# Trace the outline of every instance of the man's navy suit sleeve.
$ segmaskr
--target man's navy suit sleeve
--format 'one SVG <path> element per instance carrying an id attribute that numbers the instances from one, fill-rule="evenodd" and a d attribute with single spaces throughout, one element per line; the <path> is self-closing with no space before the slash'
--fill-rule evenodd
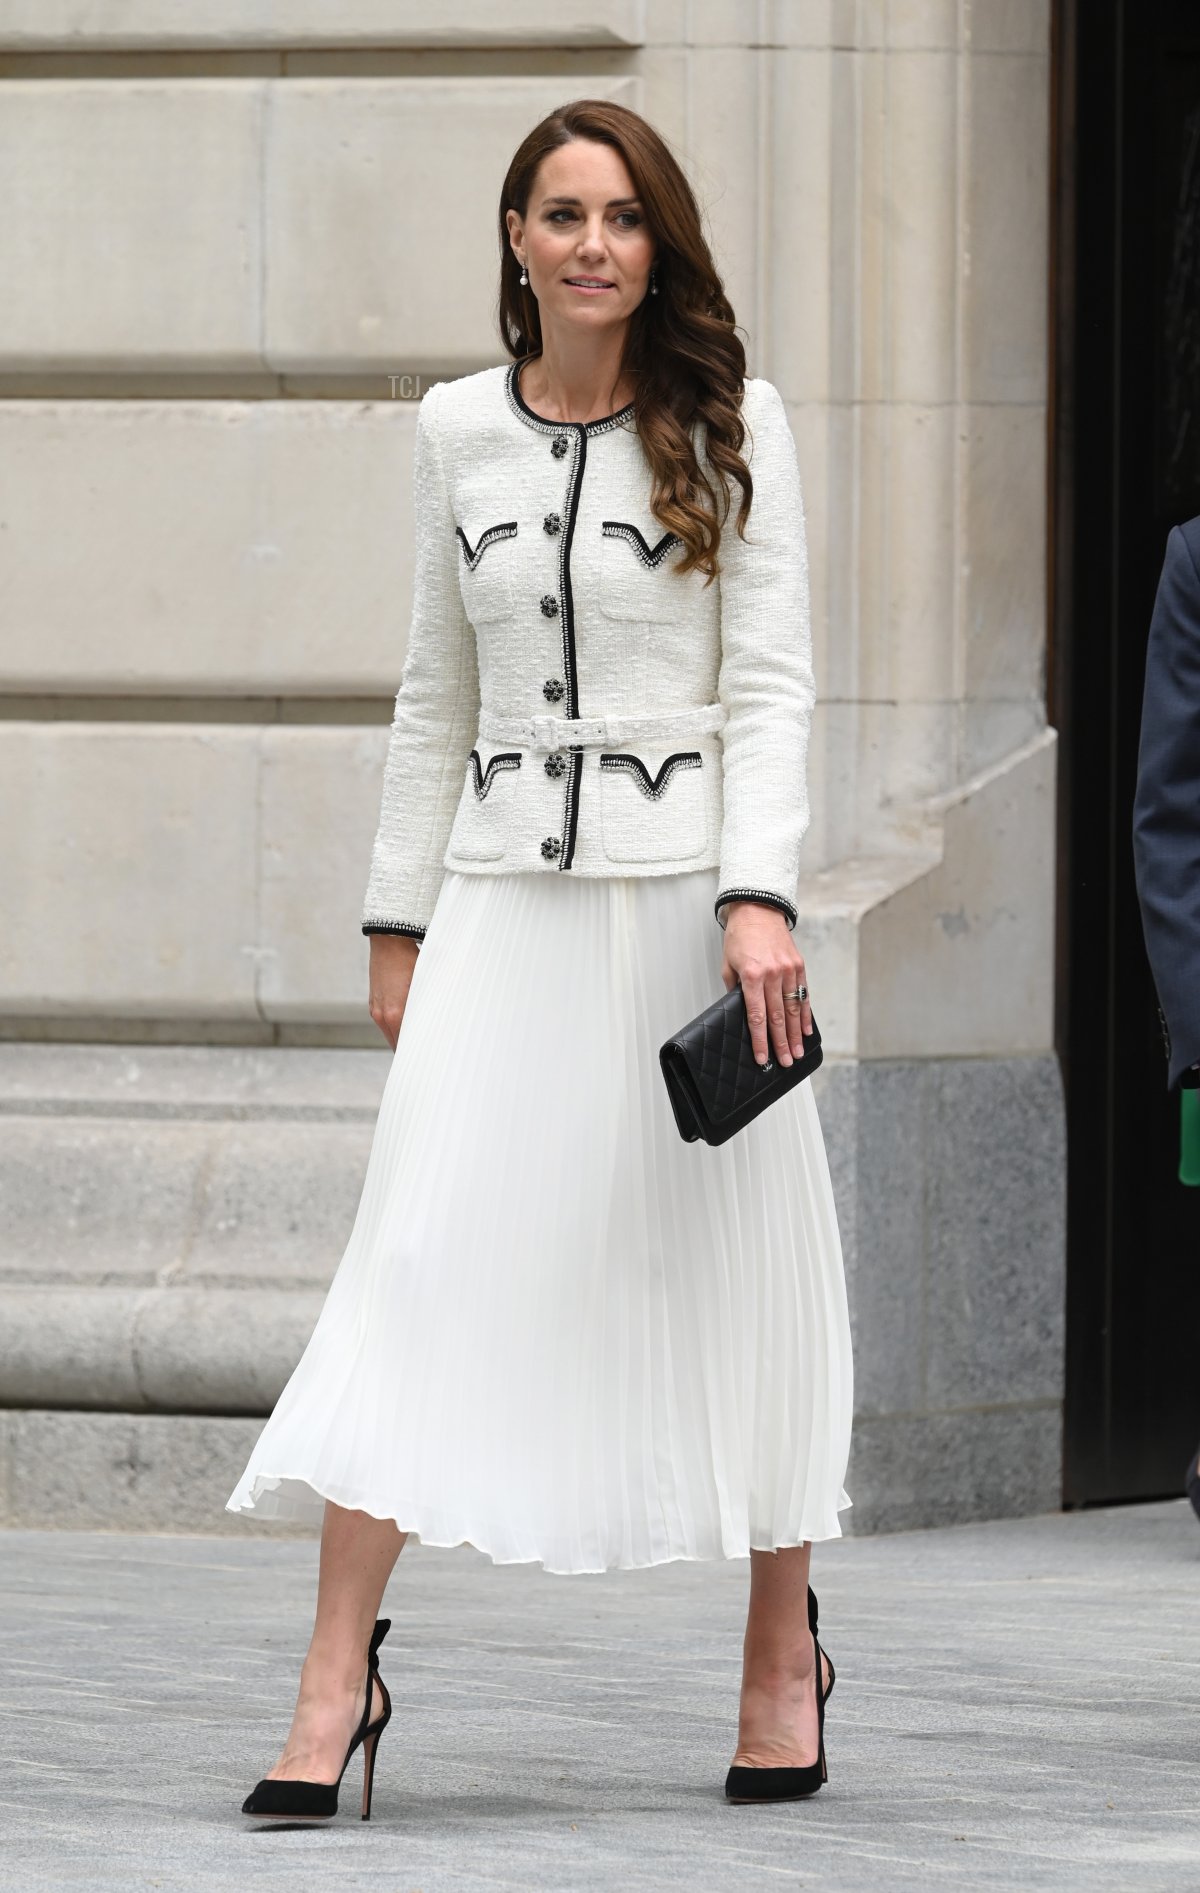
<path id="1" fill-rule="evenodd" d="M 1200 569 L 1200 523 L 1199 519 L 1171 529 L 1150 623 L 1133 822 L 1135 873 L 1147 952 L 1169 1040 L 1168 1085 L 1196 1080 L 1190 1069 L 1200 1058 Z"/>

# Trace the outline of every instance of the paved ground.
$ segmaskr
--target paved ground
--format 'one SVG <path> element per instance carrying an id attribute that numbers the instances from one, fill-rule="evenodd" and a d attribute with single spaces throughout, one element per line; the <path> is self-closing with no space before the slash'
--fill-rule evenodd
<path id="1" fill-rule="evenodd" d="M 357 1820 L 358 1760 L 347 1775 L 349 1812 L 327 1829 L 262 1830 L 239 1816 L 240 1799 L 273 1758 L 284 1732 L 311 1605 L 316 1549 L 312 1542 L 16 1532 L 1 1534 L 0 1886 L 16 1889 L 262 1888 L 353 1890 L 747 1888 L 1076 1890 L 1085 1893 L 1200 1890 L 1200 1525 L 1184 1502 L 844 1541 L 817 1549 L 823 1632 L 839 1672 L 827 1723 L 830 1784 L 813 1801 L 769 1807 L 727 1806 L 721 1788 L 734 1743 L 747 1561 L 571 1578 L 410 1543 L 388 1593 L 395 1627 L 383 1654 L 397 1713 L 381 1744 L 373 1822 Z"/>

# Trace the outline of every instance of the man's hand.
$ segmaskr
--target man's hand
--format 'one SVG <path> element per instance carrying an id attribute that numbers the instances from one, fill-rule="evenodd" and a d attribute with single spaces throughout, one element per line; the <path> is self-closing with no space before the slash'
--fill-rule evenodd
<path id="1" fill-rule="evenodd" d="M 812 1032 L 811 1002 L 782 996 L 807 984 L 804 958 L 796 948 L 784 914 L 762 903 L 744 900 L 731 902 L 726 909 L 722 976 L 727 990 L 740 983 L 743 991 L 755 1057 L 760 1066 L 766 1064 L 771 1046 L 782 1065 L 789 1066 L 804 1053 L 803 1036 Z"/>
<path id="2" fill-rule="evenodd" d="M 374 932 L 370 937 L 369 983 L 369 1012 L 395 1052 L 413 973 L 421 945 L 413 936 Z"/>

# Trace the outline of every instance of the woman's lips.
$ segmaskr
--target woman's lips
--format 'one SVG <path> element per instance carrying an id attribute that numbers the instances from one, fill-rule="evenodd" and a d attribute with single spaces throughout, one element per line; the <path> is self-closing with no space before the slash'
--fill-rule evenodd
<path id="1" fill-rule="evenodd" d="M 573 288 L 579 293 L 594 295 L 605 293 L 616 286 L 610 283 L 587 283 L 566 279 L 567 286 Z"/>

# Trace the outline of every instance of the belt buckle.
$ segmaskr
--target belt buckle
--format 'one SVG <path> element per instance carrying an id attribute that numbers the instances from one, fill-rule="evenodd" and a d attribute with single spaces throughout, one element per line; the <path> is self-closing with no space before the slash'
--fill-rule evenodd
<path id="1" fill-rule="evenodd" d="M 559 719 L 550 714 L 535 714 L 531 719 L 531 731 L 532 741 L 531 746 L 535 749 L 551 749 L 556 747 L 556 740 L 551 733 L 552 727 L 558 723 Z"/>

